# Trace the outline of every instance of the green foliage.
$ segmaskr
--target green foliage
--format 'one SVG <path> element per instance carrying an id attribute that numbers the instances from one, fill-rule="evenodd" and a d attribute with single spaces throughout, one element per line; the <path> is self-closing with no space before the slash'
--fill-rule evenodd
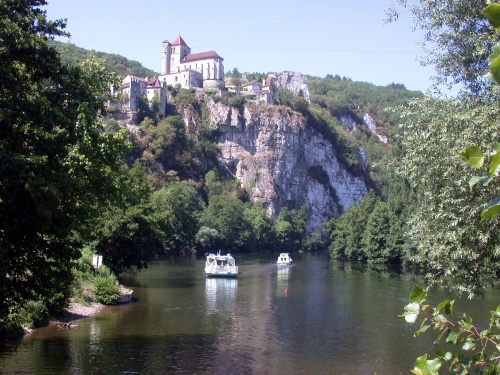
<path id="1" fill-rule="evenodd" d="M 37 323 L 45 322 L 49 319 L 50 315 L 45 299 L 41 299 L 36 301 L 32 300 L 28 301 L 18 312 L 13 313 L 12 312 L 8 318 L 9 323 L 17 327 L 25 327 L 29 329 L 36 328 Z"/>
<path id="2" fill-rule="evenodd" d="M 246 223 L 248 223 L 246 229 L 247 234 L 245 234 L 246 242 L 246 246 L 250 252 L 260 252 L 265 249 L 269 249 L 272 241 L 272 226 L 271 222 L 267 216 L 266 211 L 261 204 L 257 203 L 253 205 L 246 204 L 243 214 Z"/>
<path id="3" fill-rule="evenodd" d="M 96 222 L 92 243 L 97 252 L 103 255 L 103 262 L 114 272 L 118 274 L 132 268 L 141 269 L 147 267 L 147 261 L 151 258 L 164 252 L 166 248 L 164 239 L 165 235 L 162 231 L 152 203 L 153 188 L 148 178 L 145 168 L 139 164 L 135 164 L 131 170 L 124 169 L 119 182 L 121 189 L 121 201 L 102 210 L 100 217 Z"/>
<path id="4" fill-rule="evenodd" d="M 484 73 L 488 71 L 489 57 L 493 45 L 497 43 L 497 37 L 489 26 L 483 11 L 490 2 L 486 0 L 457 0 L 442 2 L 426 1 L 422 0 L 411 5 L 414 27 L 423 31 L 424 37 L 422 43 L 426 52 L 423 56 L 422 63 L 428 66 L 433 66 L 436 71 L 434 90 L 439 93 L 440 86 L 450 88 L 456 85 L 461 85 L 461 91 L 476 96 L 486 93 L 492 84 Z M 397 19 L 399 11 L 394 8 L 387 11 L 389 21 Z M 406 0 L 402 0 L 397 1 L 404 8 L 410 7 Z"/>
<path id="5" fill-rule="evenodd" d="M 326 247 L 326 245 L 323 239 L 323 237 L 322 232 L 318 230 L 315 230 L 307 236 L 305 238 L 302 243 L 302 250 L 309 252 L 314 252 L 323 251 Z"/>
<path id="6" fill-rule="evenodd" d="M 205 226 L 201 226 L 199 230 L 196 235 L 196 244 L 201 247 L 202 250 L 209 250 L 215 247 L 218 242 L 218 231 L 212 228 Z"/>
<path id="7" fill-rule="evenodd" d="M 137 61 L 130 60 L 120 55 L 101 52 L 92 50 L 92 51 L 76 46 L 70 43 L 65 43 L 57 41 L 50 41 L 50 45 L 54 47 L 60 54 L 63 63 L 72 66 L 76 66 L 87 59 L 92 57 L 96 57 L 103 60 L 105 69 L 108 71 L 114 72 L 123 77 L 127 75 L 132 75 L 142 77 L 149 77 L 156 76 L 159 74 L 144 67 Z"/>
<path id="8" fill-rule="evenodd" d="M 332 219 L 324 225 L 324 230 L 330 237 L 329 249 L 331 257 L 345 260 L 366 261 L 373 263 L 385 263 L 411 265 L 415 250 L 413 243 L 406 235 L 408 228 L 407 221 L 415 206 L 412 196 L 412 192 L 407 185 L 394 176 L 389 184 L 390 188 L 386 188 L 385 202 L 372 191 L 366 194 L 362 202 L 357 206 L 351 206 L 343 215 L 336 219 Z"/>
<path id="9" fill-rule="evenodd" d="M 483 167 L 485 160 L 488 164 L 488 175 L 484 176 L 473 176 L 469 181 L 469 185 L 472 187 L 479 183 L 486 186 L 496 178 L 499 176 L 500 166 L 500 144 L 496 144 L 493 152 L 488 156 L 484 155 L 478 146 L 470 146 L 460 153 L 459 154 L 466 164 L 474 168 L 479 169 Z M 493 218 L 500 214 L 500 198 L 495 196 L 487 205 L 481 214 L 481 221 Z"/>
<path id="10" fill-rule="evenodd" d="M 303 107 L 302 112 L 306 119 L 307 124 L 325 137 L 333 146 L 337 153 L 338 158 L 346 167 L 349 171 L 355 175 L 362 175 L 364 171 L 360 163 L 359 152 L 359 147 L 352 137 L 347 133 L 342 125 L 335 119 L 325 113 L 324 111 L 313 106 L 308 106 L 307 108 Z"/>
<path id="11" fill-rule="evenodd" d="M 115 304 L 117 299 L 119 299 L 121 295 L 119 287 L 116 278 L 98 275 L 94 278 L 93 283 L 94 287 L 93 292 L 95 301 L 102 304 L 111 305 Z"/>
<path id="12" fill-rule="evenodd" d="M 350 116 L 361 123 L 363 118 L 364 114 L 368 112 L 376 118 L 379 126 L 392 124 L 396 124 L 397 120 L 396 116 L 385 109 L 405 104 L 411 99 L 424 97 L 422 93 L 418 91 L 412 91 L 390 85 L 385 87 L 381 86 L 377 86 L 366 82 L 355 82 L 347 80 L 336 80 L 322 79 L 315 77 L 309 77 L 309 87 L 312 103 L 317 104 L 328 110 L 331 115 L 339 118 L 343 116 Z"/>
<path id="13" fill-rule="evenodd" d="M 480 96 L 476 101 L 466 97 L 461 101 L 426 103 L 413 113 L 417 120 L 419 129 L 411 126 L 406 131 L 418 131 L 423 144 L 409 150 L 408 157 L 403 158 L 404 166 L 399 172 L 408 176 L 422 194 L 420 215 L 415 217 L 425 258 L 430 267 L 441 280 L 441 284 L 446 284 L 460 293 L 466 291 L 472 296 L 487 284 L 497 280 L 499 265 L 497 253 L 498 207 L 498 197 L 491 199 L 487 208 L 483 210 L 479 222 L 477 208 L 487 197 L 486 192 L 473 188 L 480 182 L 486 186 L 495 179 L 500 162 L 499 145 L 487 158 L 478 146 L 467 146 L 467 144 L 492 144 L 492 140 L 498 137 L 497 129 L 498 109 L 484 93 L 485 86 L 474 69 L 483 66 L 485 48 L 481 45 L 491 42 L 486 32 L 474 36 L 477 25 L 482 23 L 477 14 L 478 8 L 484 7 L 485 3 L 455 1 L 460 7 L 451 7 L 447 3 L 444 15 L 434 8 L 423 22 L 428 27 L 431 20 L 453 14 L 455 21 L 441 21 L 439 28 L 454 22 L 462 24 L 451 36 L 445 31 L 441 33 L 440 47 L 449 52 L 438 52 L 435 56 L 467 60 L 450 67 L 448 60 L 441 65 L 456 81 L 464 84 L 469 93 Z M 416 285 L 410 295 L 410 302 L 406 307 L 403 316 L 408 323 L 414 323 L 422 317 L 421 326 L 415 334 L 416 337 L 430 328 L 439 331 L 436 346 L 444 339 L 449 351 L 438 347 L 435 359 L 429 360 L 426 354 L 417 358 L 412 373 L 417 374 L 438 374 L 442 366 L 448 364 L 449 373 L 470 374 L 500 374 L 500 306 L 492 312 L 489 327 L 481 330 L 472 324 L 472 318 L 465 315 L 455 322 L 452 315 L 453 301 L 445 300 L 434 308 L 422 304 L 427 298 L 426 292 Z M 463 164 L 483 170 L 486 176 L 473 177 L 468 181 L 472 191 L 464 189 L 466 172 Z M 484 12 L 494 27 L 500 26 L 500 7 L 492 4 Z M 453 48 L 453 57 L 449 53 L 454 41 L 466 42 L 459 53 Z M 497 67 L 494 55 L 490 71 L 491 78 L 498 80 Z M 450 155 L 450 150 L 454 150 L 465 163 L 457 165 Z M 442 221 L 452 219 L 452 227 L 443 228 Z M 498 96 L 498 88 L 492 87 L 489 92 L 493 97 Z M 428 41 L 436 36 L 436 28 L 427 34 Z M 470 47 L 479 46 L 484 50 L 479 53 Z M 428 167 L 427 176 L 419 169 Z M 469 9 L 470 14 L 456 14 Z M 427 243 L 427 233 L 432 237 L 431 242 Z M 425 8 L 424 4 L 417 12 Z"/>
<path id="14" fill-rule="evenodd" d="M 399 317 L 404 317 L 407 323 L 414 324 L 421 320 L 420 326 L 415 333 L 415 338 L 431 329 L 437 332 L 437 338 L 434 342 L 436 346 L 436 358 L 428 359 L 427 354 L 421 356 L 416 360 L 412 373 L 419 374 L 437 375 L 442 367 L 447 364 L 449 373 L 464 374 L 476 373 L 481 374 L 500 374 L 500 305 L 492 312 L 488 328 L 480 328 L 474 325 L 472 318 L 464 314 L 461 319 L 456 319 L 453 313 L 454 301 L 445 300 L 434 307 L 424 304 L 428 297 L 426 291 L 416 284 L 409 295 L 409 303 L 404 308 L 404 313 Z"/>
<path id="15" fill-rule="evenodd" d="M 331 257 L 346 260 L 365 260 L 369 259 L 362 246 L 363 236 L 367 223 L 367 219 L 374 209 L 379 199 L 373 191 L 369 191 L 365 196 L 362 202 L 357 206 L 352 206 L 341 216 L 337 219 L 330 220 L 325 226 L 325 230 L 330 236 L 331 243 L 329 247 Z"/>
<path id="16" fill-rule="evenodd" d="M 175 182 L 167 185 L 167 187 L 153 193 L 152 198 L 152 205 L 154 214 L 164 238 L 163 240 L 166 250 L 174 250 L 178 253 L 189 251 L 193 244 L 193 240 L 200 229 L 200 218 L 203 208 L 202 204 L 194 188 L 182 182 Z"/>
<path id="17" fill-rule="evenodd" d="M 375 263 L 386 262 L 392 262 L 400 260 L 390 255 L 393 250 L 392 244 L 389 240 L 390 228 L 391 212 L 386 202 L 378 201 L 373 210 L 369 215 L 368 218 L 361 242 L 363 250 L 367 256 L 368 260 Z"/>
<path id="18" fill-rule="evenodd" d="M 245 235 L 247 226 L 244 216 L 244 203 L 233 195 L 213 195 L 209 197 L 209 202 L 201 217 L 201 224 L 207 227 L 217 230 L 218 234 L 219 245 L 228 250 L 242 248 L 246 243 Z"/>
<path id="19" fill-rule="evenodd" d="M 279 87 L 274 100 L 276 104 L 281 105 L 290 106 L 292 100 L 295 96 L 292 92 L 282 87 Z"/>
<path id="20" fill-rule="evenodd" d="M 232 97 L 228 102 L 229 107 L 233 107 L 239 110 L 239 111 L 241 115 L 243 113 L 243 109 L 246 102 L 246 98 L 243 96 L 234 96 L 236 97 Z"/>
<path id="21" fill-rule="evenodd" d="M 479 169 L 483 167 L 485 160 L 488 164 L 488 174 L 485 176 L 475 176 L 470 179 L 469 183 L 471 187 L 481 182 L 483 186 L 486 186 L 500 175 L 500 146 L 497 142 L 492 153 L 486 156 L 478 146 L 467 146 L 464 151 L 459 153 L 462 159 L 469 165 L 474 168 Z M 500 4 L 495 3 L 487 6 L 483 11 L 491 25 L 497 32 L 500 31 Z M 496 45 L 490 58 L 491 62 L 489 75 L 496 83 L 500 83 L 500 45 Z M 486 208 L 482 211 L 481 220 L 482 221 L 496 217 L 500 215 L 500 197 L 495 197 L 488 203 Z"/>
<path id="22" fill-rule="evenodd" d="M 239 188 L 239 182 L 233 178 L 230 178 L 224 170 L 219 169 L 215 170 L 211 170 L 205 174 L 205 185 L 208 190 L 208 196 L 221 195 L 227 194 L 236 195 Z"/>
<path id="23" fill-rule="evenodd" d="M 99 59 L 90 59 L 72 68 L 62 64 L 58 53 L 45 42 L 56 36 L 62 36 L 65 23 L 61 21 L 48 21 L 40 7 L 45 1 L 24 1 L 14 0 L 0 5 L 0 38 L 3 42 L 0 51 L 0 70 L 2 77 L 0 84 L 0 209 L 0 305 L 0 326 L 8 325 L 7 318 L 27 309 L 29 304 L 42 300 L 49 313 L 57 313 L 65 304 L 70 293 L 72 261 L 78 258 L 80 243 L 88 234 L 99 205 L 105 205 L 114 197 L 116 190 L 114 183 L 116 170 L 120 164 L 126 144 L 123 133 L 104 133 L 98 116 L 104 112 L 104 101 L 110 97 L 109 87 L 119 82 L 119 77 L 104 70 Z"/>
<path id="24" fill-rule="evenodd" d="M 291 209 L 285 206 L 281 210 L 273 225 L 274 239 L 274 250 L 281 252 L 293 252 L 302 249 L 302 244 L 306 235 L 307 223 L 307 219 L 306 206 L 301 206 L 300 209 Z"/>
<path id="25" fill-rule="evenodd" d="M 404 131 L 401 137 L 401 144 L 405 152 L 394 166 L 397 173 L 407 179 L 418 195 L 419 207 L 411 219 L 409 234 L 418 245 L 419 253 L 414 259 L 429 271 L 428 279 L 431 284 L 438 284 L 460 293 L 474 294 L 482 292 L 484 287 L 496 279 L 500 265 L 496 254 L 500 239 L 496 234 L 500 222 L 496 219 L 480 222 L 482 203 L 490 201 L 496 197 L 493 191 L 469 187 L 470 171 L 464 163 L 458 165 L 456 153 L 471 144 L 493 144 L 498 136 L 497 120 L 500 116 L 498 105 L 482 104 L 481 99 L 465 101 L 440 101 L 425 99 L 413 102 L 410 106 L 402 110 L 404 121 Z M 476 152 L 470 149 L 461 156 L 477 163 Z"/>
<path id="26" fill-rule="evenodd" d="M 195 90 L 193 89 L 180 89 L 182 90 L 178 90 L 178 94 L 176 95 L 175 100 L 176 105 L 181 106 L 190 106 L 198 111 L 200 107 L 200 104 L 198 100 L 195 95 Z"/>

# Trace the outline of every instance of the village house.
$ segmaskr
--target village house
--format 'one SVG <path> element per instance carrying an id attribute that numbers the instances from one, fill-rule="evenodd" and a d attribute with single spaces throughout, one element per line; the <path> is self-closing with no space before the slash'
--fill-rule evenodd
<path id="1" fill-rule="evenodd" d="M 255 95 L 259 95 L 260 93 L 260 88 L 259 83 L 255 80 L 253 80 L 244 84 L 242 89 L 245 93 L 246 94 Z"/>

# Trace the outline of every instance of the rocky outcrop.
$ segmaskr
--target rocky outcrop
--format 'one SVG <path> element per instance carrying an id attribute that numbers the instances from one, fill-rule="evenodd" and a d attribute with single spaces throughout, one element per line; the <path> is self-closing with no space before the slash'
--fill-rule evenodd
<path id="1" fill-rule="evenodd" d="M 367 127 L 374 135 L 378 137 L 379 140 L 383 143 L 388 143 L 388 141 L 387 137 L 383 135 L 379 135 L 377 132 L 377 123 L 369 113 L 366 113 L 363 118 L 364 123 Z"/>
<path id="2" fill-rule="evenodd" d="M 376 121 L 371 117 L 369 113 L 365 113 L 363 120 L 364 123 L 367 127 L 372 133 L 376 133 L 377 127 Z"/>
<path id="3" fill-rule="evenodd" d="M 302 74 L 298 72 L 293 72 L 283 71 L 285 72 L 278 73 L 274 79 L 276 87 L 282 87 L 294 94 L 296 96 L 302 95 L 306 101 L 310 101 L 310 97 L 308 87 L 308 79 Z"/>
<path id="4" fill-rule="evenodd" d="M 357 124 L 353 117 L 349 115 L 343 115 L 345 116 L 340 116 L 339 120 L 344 127 L 349 132 L 353 131 L 356 127 Z"/>
<path id="5" fill-rule="evenodd" d="M 270 106 L 254 103 L 247 104 L 242 112 L 208 99 L 207 104 L 212 122 L 221 132 L 219 143 L 222 153 L 221 161 L 249 191 L 253 202 L 262 202 L 271 218 L 275 218 L 287 202 L 293 202 L 296 207 L 306 204 L 309 221 L 309 231 L 318 228 L 331 217 L 337 217 L 350 206 L 358 203 L 368 190 L 362 177 L 352 175 L 338 160 L 335 149 L 320 133 L 308 126 L 301 115 L 285 107 Z"/>

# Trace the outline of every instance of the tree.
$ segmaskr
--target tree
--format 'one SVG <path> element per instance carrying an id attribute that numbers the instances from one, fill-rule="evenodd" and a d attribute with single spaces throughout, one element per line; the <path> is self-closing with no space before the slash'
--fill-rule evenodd
<path id="1" fill-rule="evenodd" d="M 118 274 L 133 268 L 140 269 L 147 267 L 148 260 L 164 251 L 164 234 L 161 229 L 151 201 L 153 192 L 153 188 L 146 171 L 145 167 L 137 163 L 129 170 L 123 167 L 120 179 L 117 183 L 121 189 L 121 197 L 120 201 L 108 206 L 102 210 L 96 222 L 91 243 L 96 252 L 103 255 L 103 262 L 114 272 Z"/>
<path id="2" fill-rule="evenodd" d="M 331 257 L 347 260 L 367 260 L 367 256 L 362 245 L 363 237 L 367 223 L 367 219 L 370 215 L 380 200 L 372 189 L 366 194 L 361 203 L 357 206 L 353 206 L 349 207 L 345 214 L 338 218 L 330 221 L 325 226 L 325 230 L 330 236 L 331 243 L 329 247 Z"/>
<path id="3" fill-rule="evenodd" d="M 5 324 L 7 315 L 13 316 L 30 301 L 44 300 L 49 312 L 54 312 L 64 305 L 68 296 L 72 261 L 79 257 L 79 245 L 96 213 L 99 204 L 104 204 L 115 195 L 114 172 L 120 164 L 125 142 L 122 132 L 111 134 L 102 132 L 98 114 L 104 112 L 104 100 L 110 97 L 109 86 L 118 84 L 119 76 L 105 72 L 98 60 L 92 59 L 76 67 L 64 66 L 55 50 L 47 45 L 47 41 L 55 36 L 64 36 L 65 21 L 49 21 L 40 6 L 47 5 L 43 0 L 12 0 L 0 4 L 0 73 L 2 77 L 0 84 L 0 282 L 0 325 Z"/>
<path id="4" fill-rule="evenodd" d="M 493 144 L 497 133 L 497 120 L 500 114 L 498 106 L 482 104 L 480 99 L 463 102 L 458 100 L 448 101 L 437 101 L 429 99 L 413 102 L 403 113 L 405 124 L 401 140 L 403 148 L 406 152 L 394 166 L 396 172 L 407 180 L 417 193 L 419 207 L 410 221 L 410 229 L 409 234 L 418 247 L 419 254 L 413 259 L 429 271 L 428 280 L 430 284 L 439 284 L 460 294 L 465 293 L 471 296 L 482 291 L 489 282 L 496 280 L 500 265 L 496 252 L 500 239 L 496 234 L 499 224 L 498 218 L 485 222 L 480 222 L 482 202 L 489 201 L 495 196 L 494 192 L 476 188 L 471 190 L 468 183 L 471 173 L 465 164 L 457 164 L 458 158 L 457 153 L 469 144 Z"/>
<path id="5" fill-rule="evenodd" d="M 455 85 L 463 85 L 463 91 L 476 95 L 480 94 L 492 84 L 484 75 L 488 69 L 491 50 L 498 38 L 488 24 L 487 20 L 482 13 L 488 2 L 487 0 L 450 0 L 446 1 L 426 0 L 421 0 L 412 4 L 410 10 L 413 16 L 414 28 L 421 29 L 424 33 L 423 45 L 426 52 L 422 60 L 423 65 L 432 66 L 437 70 L 434 78 L 435 88 L 438 92 L 438 86 L 444 85 L 449 88 Z M 397 20 L 399 13 L 394 7 L 386 12 L 388 21 Z M 397 0 L 402 7 L 408 7 L 407 0 Z"/>
<path id="6" fill-rule="evenodd" d="M 219 241 L 220 245 L 228 249 L 235 249 L 242 248 L 245 244 L 248 224 L 245 219 L 244 214 L 244 203 L 232 195 L 214 195 L 209 197 L 209 203 L 202 215 L 201 224 L 207 227 L 217 230 L 219 237 Z"/>
<path id="7" fill-rule="evenodd" d="M 498 352 L 493 351 L 499 348 L 498 339 L 500 308 L 499 305 L 495 311 L 491 311 L 490 323 L 487 329 L 479 329 L 472 324 L 472 318 L 467 316 L 455 323 L 451 317 L 454 301 L 445 300 L 432 309 L 422 303 L 427 299 L 427 294 L 423 289 L 416 285 L 411 292 L 409 299 L 409 304 L 405 306 L 405 311 L 402 316 L 409 323 L 415 323 L 419 317 L 423 317 L 419 330 L 415 333 L 415 337 L 431 328 L 440 332 L 436 344 L 443 337 L 447 343 L 459 346 L 462 352 L 466 353 L 475 350 L 478 346 L 478 351 L 469 355 L 458 354 L 452 350 L 447 352 L 439 348 L 436 351 L 437 357 L 428 361 L 426 354 L 417 358 L 413 372 L 418 373 L 438 374 L 441 367 L 444 363 L 449 362 L 449 371 L 457 373 L 468 373 L 473 372 L 483 374 L 498 374 L 500 369 Z M 482 177 L 473 177 L 469 183 L 472 188 L 480 182 L 486 186 L 498 176 L 498 167 L 500 163 L 500 145 L 496 144 L 494 151 L 488 157 L 482 153 L 478 146 L 469 146 L 459 154 L 466 163 L 475 168 L 484 169 L 485 160 L 490 163 L 487 175 Z M 484 11 L 494 28 L 500 29 L 500 4 L 491 4 Z M 499 199 L 498 197 L 491 200 L 486 209 L 482 211 L 481 221 L 496 218 L 500 213 L 498 207 Z M 490 71 L 491 75 L 496 82 L 500 83 L 500 62 L 498 50 L 494 52 Z M 484 259 L 480 258 L 480 262 Z"/>
<path id="8" fill-rule="evenodd" d="M 387 262 L 390 258 L 391 249 L 389 239 L 391 214 L 388 205 L 384 202 L 378 201 L 373 210 L 368 217 L 365 229 L 363 233 L 362 244 L 364 253 L 366 253 L 367 258 L 370 262 L 377 263 L 382 263 Z"/>
<path id="9" fill-rule="evenodd" d="M 202 249 L 203 250 L 208 250 L 210 249 L 217 243 L 218 239 L 218 231 L 212 228 L 207 227 L 202 225 L 196 235 L 196 242 Z"/>
<path id="10" fill-rule="evenodd" d="M 164 236 L 166 250 L 176 250 L 179 252 L 189 251 L 193 246 L 195 237 L 200 227 L 199 223 L 201 214 L 203 208 L 200 200 L 194 188 L 182 182 L 169 183 L 167 187 L 153 193 L 152 200 L 154 212 Z"/>
<path id="11" fill-rule="evenodd" d="M 299 209 L 290 209 L 286 206 L 282 208 L 274 224 L 273 229 L 275 240 L 275 246 L 281 251 L 292 251 L 301 249 L 303 241 L 305 237 L 307 228 L 307 219 L 306 206 L 302 205 Z"/>
<path id="12" fill-rule="evenodd" d="M 252 205 L 247 204 L 243 213 L 245 220 L 248 224 L 247 230 L 248 234 L 244 236 L 249 239 L 247 241 L 247 246 L 250 251 L 255 252 L 262 251 L 262 249 L 269 248 L 271 241 L 272 226 L 270 221 L 266 214 L 266 211 L 259 202 Z"/>

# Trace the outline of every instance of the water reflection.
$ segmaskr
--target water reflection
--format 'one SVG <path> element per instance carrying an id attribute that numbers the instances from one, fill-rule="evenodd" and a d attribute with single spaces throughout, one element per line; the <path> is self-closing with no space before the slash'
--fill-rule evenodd
<path id="1" fill-rule="evenodd" d="M 226 314 L 234 310 L 234 307 L 238 280 L 231 278 L 206 278 L 205 291 L 206 310 L 207 314 Z"/>
<path id="2" fill-rule="evenodd" d="M 278 295 L 284 295 L 286 298 L 288 295 L 289 281 L 291 277 L 292 269 L 292 265 L 277 265 L 277 289 Z"/>
<path id="3" fill-rule="evenodd" d="M 101 350 L 101 328 L 97 321 L 92 321 L 90 322 L 89 333 L 89 350 L 91 355 L 95 355 L 99 353 Z"/>
<path id="4" fill-rule="evenodd" d="M 295 265 L 286 267 L 277 267 L 274 256 L 250 256 L 238 258 L 242 273 L 238 279 L 204 278 L 202 257 L 186 257 L 153 263 L 147 270 L 121 280 L 126 285 L 134 285 L 135 302 L 131 304 L 106 308 L 97 316 L 79 320 L 79 328 L 74 330 L 59 330 L 50 326 L 38 330 L 15 347 L 0 350 L 0 374 L 119 374 L 128 373 L 151 374 L 328 374 L 405 374 L 418 356 L 426 352 L 433 352 L 434 334 L 424 335 L 417 339 L 412 338 L 417 327 L 405 325 L 399 315 L 418 276 L 375 266 L 335 261 L 322 254 L 294 254 Z M 496 308 L 500 294 L 499 289 L 490 289 L 483 300 L 457 301 L 454 310 L 487 322 L 490 317 L 479 314 Z M 440 302 L 444 296 L 433 292 L 429 300 Z"/>

